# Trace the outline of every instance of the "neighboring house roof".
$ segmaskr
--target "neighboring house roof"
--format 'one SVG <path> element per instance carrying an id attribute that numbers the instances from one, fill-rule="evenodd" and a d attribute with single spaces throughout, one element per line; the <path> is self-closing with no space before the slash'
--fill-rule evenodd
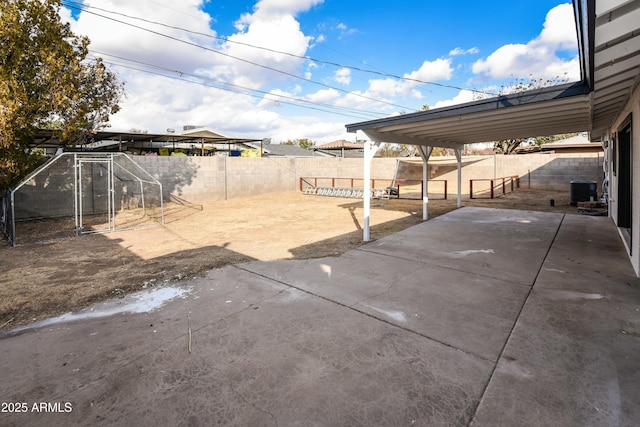
<path id="1" fill-rule="evenodd" d="M 332 157 L 353 158 L 364 158 L 364 149 L 352 149 L 338 150 L 334 149 L 332 150 L 315 150 L 316 153 L 320 153 L 327 157 Z"/>
<path id="2" fill-rule="evenodd" d="M 360 150 L 364 149 L 364 143 L 360 143 L 343 140 L 339 140 L 313 147 L 315 151 L 316 150 L 356 150 L 360 149 Z"/>
<path id="3" fill-rule="evenodd" d="M 469 103 L 376 120 L 345 125 L 348 132 L 362 131 L 372 140 L 382 142 L 461 148 L 468 143 L 586 131 L 590 131 L 590 141 L 600 141 L 629 100 L 639 81 L 640 71 L 640 2 L 620 0 L 601 1 L 596 4 L 595 0 L 573 0 L 578 35 L 582 81 L 481 100 Z"/>
<path id="4" fill-rule="evenodd" d="M 182 135 L 192 137 L 200 137 L 220 139 L 228 139 L 222 135 L 207 128 L 201 127 L 200 128 L 186 129 L 177 135 Z"/>
<path id="5" fill-rule="evenodd" d="M 538 146 L 521 147 L 515 150 L 516 153 L 523 154 L 537 152 L 571 153 L 604 152 L 603 148 L 601 144 L 597 142 L 589 142 L 588 138 L 584 135 L 579 135 L 549 143 Z"/>
<path id="6" fill-rule="evenodd" d="M 344 140 L 337 140 L 332 142 L 313 147 L 314 151 L 323 153 L 327 156 L 349 158 L 362 158 L 364 155 L 364 143 L 353 142 Z"/>

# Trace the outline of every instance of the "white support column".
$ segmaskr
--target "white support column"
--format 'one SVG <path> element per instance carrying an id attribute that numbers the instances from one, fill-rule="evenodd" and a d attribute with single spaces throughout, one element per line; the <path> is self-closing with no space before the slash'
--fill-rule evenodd
<path id="1" fill-rule="evenodd" d="M 364 210 L 363 241 L 366 242 L 370 241 L 370 220 L 371 198 L 371 162 L 379 147 L 380 142 L 376 141 L 374 142 L 367 140 L 364 145 L 364 192 L 363 194 Z"/>
<path id="2" fill-rule="evenodd" d="M 456 150 L 455 148 L 455 153 L 457 160 L 457 182 L 458 180 L 457 189 L 457 207 L 460 208 L 461 206 L 461 184 L 462 186 L 461 179 L 462 179 L 461 172 L 461 166 L 462 168 L 461 160 L 462 150 L 458 148 Z"/>
<path id="3" fill-rule="evenodd" d="M 423 161 L 423 192 L 422 196 L 423 198 L 423 220 L 428 220 L 428 160 L 434 148 L 430 146 L 418 146 L 418 150 Z"/>

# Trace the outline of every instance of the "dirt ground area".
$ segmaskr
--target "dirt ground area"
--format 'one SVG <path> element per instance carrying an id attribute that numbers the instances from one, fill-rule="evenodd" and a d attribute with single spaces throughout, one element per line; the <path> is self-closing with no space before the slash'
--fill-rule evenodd
<path id="1" fill-rule="evenodd" d="M 304 195 L 300 193 L 280 193 L 247 198 L 187 205 L 169 204 L 165 209 L 165 225 L 152 228 L 83 236 L 46 243 L 12 247 L 5 241 L 0 246 L 0 330 L 8 330 L 17 326 L 79 309 L 96 302 L 135 291 L 197 276 L 213 268 L 253 260 L 304 259 L 336 255 L 362 245 L 363 200 Z M 512 193 L 493 199 L 462 199 L 462 206 L 519 209 L 577 214 L 577 209 L 569 204 L 569 192 L 554 192 L 520 189 Z M 422 222 L 421 200 L 392 199 L 372 201 L 371 238 L 377 239 Z M 456 209 L 455 195 L 447 200 L 429 199 L 429 219 Z M 550 199 L 555 199 L 555 206 L 550 206 Z"/>

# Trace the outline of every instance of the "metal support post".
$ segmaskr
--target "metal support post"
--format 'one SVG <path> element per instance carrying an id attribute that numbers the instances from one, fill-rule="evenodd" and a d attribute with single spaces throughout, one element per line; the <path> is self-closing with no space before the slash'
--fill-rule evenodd
<path id="1" fill-rule="evenodd" d="M 374 142 L 370 141 L 366 141 L 364 147 L 364 192 L 363 196 L 364 212 L 363 241 L 366 242 L 370 241 L 370 221 L 371 199 L 371 162 L 379 146 L 380 142 L 376 141 Z"/>

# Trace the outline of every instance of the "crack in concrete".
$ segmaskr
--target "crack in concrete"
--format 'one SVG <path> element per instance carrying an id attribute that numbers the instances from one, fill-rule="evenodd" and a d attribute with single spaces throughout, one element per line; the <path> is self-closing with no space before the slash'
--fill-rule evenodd
<path id="1" fill-rule="evenodd" d="M 459 348 L 430 336 L 418 332 L 408 328 L 404 327 L 385 319 L 366 312 L 340 302 L 299 287 L 292 285 L 281 280 L 275 279 L 259 273 L 237 266 L 234 267 L 263 278 L 283 285 L 328 302 L 334 304 L 384 323 L 391 326 L 440 344 L 447 347 L 487 362 L 494 363 L 497 362 L 484 356 Z"/>
<path id="2" fill-rule="evenodd" d="M 272 413 L 254 404 L 246 399 L 243 394 L 237 391 L 234 387 L 232 383 L 230 383 L 230 388 L 234 394 L 235 394 L 246 404 L 265 414 L 269 415 L 273 420 L 275 422 L 275 426 L 277 427 L 278 425 L 278 421 L 276 416 Z"/>
<path id="3" fill-rule="evenodd" d="M 437 264 L 437 260 L 430 261 L 426 261 L 402 257 L 386 253 L 376 251 L 373 249 L 358 248 L 354 250 L 360 250 L 364 252 L 372 253 L 374 254 L 407 261 L 411 261 L 419 263 L 425 266 L 470 274 L 469 271 L 461 268 L 456 268 L 452 266 L 448 265 L 443 265 Z M 530 285 L 520 282 L 516 282 L 512 280 L 499 278 L 480 273 L 473 273 L 478 277 L 490 279 L 495 280 L 500 280 L 504 282 L 516 285 L 521 286 L 529 287 Z"/>
<path id="4" fill-rule="evenodd" d="M 469 425 L 474 425 L 474 421 L 479 407 L 484 399 L 489 386 L 495 375 L 499 362 L 504 357 L 504 353 L 518 323 L 525 307 L 528 301 L 549 254 L 558 235 L 563 222 L 565 218 L 565 214 L 563 214 L 558 224 L 554 235 L 549 244 L 546 252 L 538 268 L 538 270 L 531 284 L 528 292 L 513 323 L 512 327 L 506 340 L 495 362 L 493 362 L 493 368 L 485 385 L 481 393 L 476 406 L 473 411 L 472 417 Z"/>
<path id="5" fill-rule="evenodd" d="M 367 297 L 351 305 L 351 309 L 352 308 L 360 304 L 364 304 L 367 301 L 371 299 L 376 298 L 380 296 L 389 294 L 391 290 L 394 286 L 394 283 L 392 283 L 388 285 L 386 290 L 373 295 Z"/>

